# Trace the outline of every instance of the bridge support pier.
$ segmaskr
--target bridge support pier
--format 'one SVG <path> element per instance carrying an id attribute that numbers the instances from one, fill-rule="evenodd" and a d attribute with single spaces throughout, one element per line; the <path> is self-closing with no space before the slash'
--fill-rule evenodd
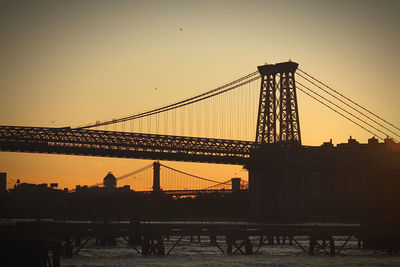
<path id="1" fill-rule="evenodd" d="M 332 236 L 324 236 L 312 235 L 314 236 L 310 236 L 310 240 L 308 254 L 310 255 L 314 255 L 318 252 L 322 250 L 326 253 L 332 256 L 336 256 L 336 249 L 334 240 Z M 329 243 L 329 250 L 326 250 L 326 247 Z M 317 241 L 322 241 L 322 244 L 321 244 Z"/>
<path id="2" fill-rule="evenodd" d="M 51 246 L 50 244 L 50 249 L 52 253 L 52 267 L 60 267 L 60 262 L 61 246 L 61 242 L 59 241 L 55 242 L 52 242 Z"/>
<path id="3" fill-rule="evenodd" d="M 244 242 L 245 250 L 245 254 L 248 255 L 252 255 L 253 253 L 253 248 L 251 242 L 249 238 L 247 238 L 247 239 L 242 242 Z"/>
<path id="4" fill-rule="evenodd" d="M 303 164 L 301 160 L 305 156 L 300 147 L 284 147 L 274 144 L 265 144 L 254 151 L 251 156 L 254 160 L 249 162 L 246 167 L 249 172 L 249 189 L 251 213 L 251 217 L 260 220 L 277 222 L 300 221 L 305 215 L 305 191 L 308 190 L 305 182 L 307 177 L 312 170 Z"/>
<path id="5" fill-rule="evenodd" d="M 79 236 L 75 236 L 74 239 L 74 245 L 79 247 L 80 245 L 81 247 L 81 236 L 77 235 Z"/>
<path id="6" fill-rule="evenodd" d="M 148 255 L 152 254 L 159 255 L 165 255 L 165 248 L 162 236 L 160 235 L 154 236 L 144 235 L 142 241 L 142 255 Z"/>
<path id="7" fill-rule="evenodd" d="M 72 243 L 70 239 L 69 239 L 65 242 L 64 247 L 64 254 L 66 258 L 72 258 L 73 254 L 73 250 Z"/>
<path id="8" fill-rule="evenodd" d="M 233 239 L 231 236 L 226 236 L 227 252 L 228 255 L 231 255 L 233 251 L 232 249 L 233 249 L 234 240 Z"/>
<path id="9" fill-rule="evenodd" d="M 245 255 L 252 255 L 253 253 L 253 248 L 249 236 L 236 236 L 228 235 L 227 237 L 226 235 L 227 253 L 229 255 L 235 254 L 238 252 Z M 244 248 L 244 251 L 241 249 Z"/>
<path id="10" fill-rule="evenodd" d="M 216 244 L 217 242 L 217 237 L 214 235 L 210 235 L 210 244 Z"/>

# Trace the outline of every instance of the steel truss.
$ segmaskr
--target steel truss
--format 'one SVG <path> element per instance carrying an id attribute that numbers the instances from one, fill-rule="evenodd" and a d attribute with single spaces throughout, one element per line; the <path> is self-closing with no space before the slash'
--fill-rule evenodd
<path id="1" fill-rule="evenodd" d="M 232 164 L 244 165 L 249 157 L 250 151 L 254 146 L 254 142 L 245 141 L 188 137 L 182 136 L 162 135 L 135 133 L 93 130 L 61 128 L 26 127 L 10 126 L 0 126 L 0 151 L 61 154 L 110 157 L 152 159 L 197 162 Z"/>
<path id="2" fill-rule="evenodd" d="M 257 145 L 267 143 L 280 143 L 285 145 L 296 144 L 301 144 L 300 127 L 298 112 L 296 91 L 295 78 L 295 72 L 298 66 L 297 63 L 289 61 L 272 65 L 270 64 L 258 66 L 258 69 L 262 78 L 260 92 L 258 117 L 257 122 L 256 137 L 255 141 Z"/>

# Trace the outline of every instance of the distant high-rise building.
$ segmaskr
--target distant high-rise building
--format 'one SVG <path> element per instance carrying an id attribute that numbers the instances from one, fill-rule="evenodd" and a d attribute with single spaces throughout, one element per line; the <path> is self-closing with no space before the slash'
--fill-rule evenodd
<path id="1" fill-rule="evenodd" d="M 5 172 L 1 172 L 0 175 L 0 193 L 6 192 L 6 187 L 7 183 L 6 174 Z"/>

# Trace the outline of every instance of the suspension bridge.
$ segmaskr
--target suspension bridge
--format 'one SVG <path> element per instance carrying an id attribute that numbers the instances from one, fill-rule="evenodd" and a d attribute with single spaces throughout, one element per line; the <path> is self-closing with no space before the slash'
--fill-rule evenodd
<path id="1" fill-rule="evenodd" d="M 321 182 L 323 177 L 332 177 L 330 183 L 346 184 L 351 183 L 351 188 L 356 188 L 367 176 L 374 184 L 379 174 L 376 170 L 380 168 L 387 176 L 390 184 L 397 171 L 397 163 L 385 154 L 380 155 L 386 163 L 376 163 L 376 157 L 366 156 L 361 148 L 351 154 L 341 147 L 325 149 L 334 145 L 311 147 L 302 145 L 297 91 L 303 93 L 367 132 L 373 136 L 370 140 L 371 146 L 379 145 L 379 140 L 392 149 L 399 152 L 400 128 L 391 122 L 318 79 L 313 75 L 299 68 L 297 63 L 289 61 L 280 63 L 258 66 L 258 70 L 226 84 L 189 98 L 132 115 L 76 126 L 68 126 L 60 128 L 13 126 L 0 126 L 0 150 L 5 151 L 127 158 L 244 165 L 249 172 L 249 189 L 251 196 L 251 206 L 258 214 L 265 213 L 273 214 L 278 212 L 293 213 L 305 210 L 308 194 L 317 196 L 309 203 L 324 202 L 321 191 L 325 190 Z M 184 188 L 172 188 L 164 185 L 164 190 L 184 190 Z M 362 200 L 374 186 L 367 190 L 363 191 L 364 196 L 357 196 Z M 338 186 L 336 198 L 341 198 L 339 193 L 342 189 Z M 347 195 L 357 195 L 357 191 L 350 191 Z M 343 177 L 350 177 L 351 182 L 343 181 Z M 367 170 L 362 166 L 369 166 L 371 170 Z M 179 183 L 170 182 L 178 187 Z M 356 143 L 349 139 L 349 144 Z M 351 166 L 350 161 L 358 167 Z M 270 204 L 266 209 L 265 202 Z M 381 148 L 377 153 L 383 153 Z"/>
<path id="2" fill-rule="evenodd" d="M 258 66 L 258 70 L 224 85 L 195 96 L 167 105 L 136 114 L 77 127 L 70 126 L 61 128 L 39 127 L 0 126 L 0 151 L 46 153 L 110 157 L 151 159 L 244 165 L 248 161 L 252 150 L 266 143 L 278 143 L 283 145 L 291 143 L 301 144 L 300 125 L 296 89 L 302 92 L 379 139 L 389 138 L 397 142 L 400 137 L 400 128 L 300 69 L 296 74 L 300 81 L 294 79 L 298 64 L 293 62 L 286 62 L 273 65 Z M 261 79 L 261 90 L 259 85 Z"/>
<path id="3" fill-rule="evenodd" d="M 128 173 L 115 178 L 116 184 L 115 186 L 128 187 L 140 193 L 163 192 L 164 194 L 177 196 L 188 195 L 210 194 L 215 193 L 220 194 L 235 193 L 248 190 L 248 182 L 243 180 L 240 178 L 234 178 L 221 182 L 217 179 L 210 179 L 185 172 L 165 165 L 157 161 L 153 163 Z M 89 188 L 101 187 L 105 186 L 105 181 L 89 186 Z"/>

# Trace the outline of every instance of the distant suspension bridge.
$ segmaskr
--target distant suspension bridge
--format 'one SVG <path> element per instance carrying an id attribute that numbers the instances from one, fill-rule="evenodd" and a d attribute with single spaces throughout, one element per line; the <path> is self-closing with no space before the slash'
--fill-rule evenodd
<path id="1" fill-rule="evenodd" d="M 222 182 L 212 179 L 205 178 L 170 167 L 158 162 L 155 162 L 116 178 L 117 185 L 121 187 L 124 186 L 129 186 L 129 188 L 138 192 L 161 192 L 172 195 L 191 195 L 215 193 L 230 193 L 248 190 L 248 182 L 239 178 L 233 178 Z M 103 182 L 89 186 L 89 188 L 105 186 Z"/>

